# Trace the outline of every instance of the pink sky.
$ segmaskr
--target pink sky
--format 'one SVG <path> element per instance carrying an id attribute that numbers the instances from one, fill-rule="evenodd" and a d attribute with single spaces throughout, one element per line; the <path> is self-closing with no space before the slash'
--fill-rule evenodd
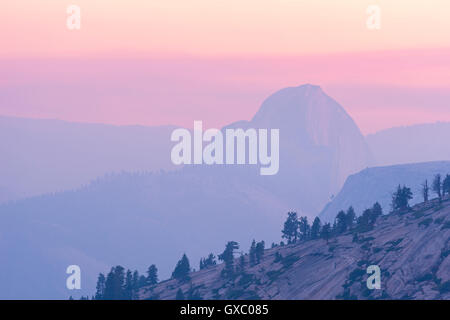
<path id="1" fill-rule="evenodd" d="M 79 0 L 75 1 L 45 0 L 33 1 L 17 0 L 4 3 L 0 15 L 0 115 L 45 118 L 58 118 L 72 121 L 154 125 L 169 124 L 191 126 L 194 119 L 203 120 L 206 126 L 218 127 L 239 119 L 249 119 L 268 95 L 283 87 L 311 83 L 318 84 L 350 113 L 365 134 L 393 126 L 423 122 L 450 121 L 450 2 L 441 0 L 419 1 L 377 1 L 353 0 L 344 1 L 248 0 L 243 1 L 195 0 L 110 1 L 102 0 Z M 69 31 L 66 27 L 66 8 L 69 3 L 81 6 L 81 31 Z M 381 30 L 373 31 L 366 28 L 366 7 L 375 3 L 381 7 Z"/>

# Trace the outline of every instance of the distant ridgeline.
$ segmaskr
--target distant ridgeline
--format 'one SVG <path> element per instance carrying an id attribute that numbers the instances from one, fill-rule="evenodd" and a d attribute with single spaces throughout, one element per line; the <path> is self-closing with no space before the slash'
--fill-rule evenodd
<path id="1" fill-rule="evenodd" d="M 450 175 L 442 176 L 438 173 L 429 184 L 427 179 L 421 186 L 422 203 L 412 207 L 408 206 L 413 194 L 409 187 L 399 185 L 392 195 L 391 204 L 392 212 L 383 216 L 383 210 L 378 202 L 357 217 L 353 207 L 338 213 L 333 223 L 322 223 L 318 216 L 310 226 L 307 217 L 298 217 L 296 212 L 289 212 L 282 230 L 282 241 L 278 244 L 272 243 L 270 250 L 265 248 L 265 241 L 252 241 L 248 254 L 242 252 L 238 243 L 232 240 L 227 243 L 223 252 L 216 257 L 223 263 L 218 264 L 213 253 L 200 260 L 199 271 L 193 269 L 185 253 L 175 266 L 171 279 L 158 283 L 157 267 L 153 264 L 148 268 L 146 276 L 119 266 L 113 267 L 107 276 L 99 273 L 95 295 L 90 298 L 99 300 L 132 299 L 285 299 L 397 299 L 413 298 L 422 299 L 450 298 L 450 276 L 448 272 L 450 247 Z M 368 265 L 379 266 L 382 272 L 381 289 L 372 291 L 365 287 L 364 276 Z M 399 277 L 405 277 L 412 286 L 398 285 Z M 415 265 L 404 265 L 413 255 Z M 421 288 L 426 285 L 430 288 L 425 295 Z M 431 191 L 438 197 L 430 201 Z M 349 259 L 354 259 L 354 264 L 343 263 Z M 330 283 L 337 284 L 330 287 Z"/>

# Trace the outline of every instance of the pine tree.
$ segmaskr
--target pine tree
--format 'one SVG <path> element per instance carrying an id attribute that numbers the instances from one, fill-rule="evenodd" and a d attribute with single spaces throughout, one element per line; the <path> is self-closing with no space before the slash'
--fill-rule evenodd
<path id="1" fill-rule="evenodd" d="M 123 295 L 123 299 L 128 300 L 132 300 L 133 298 L 133 294 L 134 290 L 133 285 L 133 279 L 131 270 L 128 269 L 126 273 L 125 280 Z"/>
<path id="2" fill-rule="evenodd" d="M 372 226 L 381 215 L 382 217 L 383 211 L 381 205 L 380 206 L 379 202 L 377 202 L 373 205 L 372 209 L 371 222 Z"/>
<path id="3" fill-rule="evenodd" d="M 393 195 L 392 198 L 392 208 L 394 211 L 397 210 L 403 210 L 408 208 L 409 206 L 409 202 L 412 198 L 412 194 L 411 189 L 406 187 L 406 186 L 401 187 L 399 184 L 397 190 Z"/>
<path id="4" fill-rule="evenodd" d="M 299 238 L 304 241 L 308 239 L 309 238 L 310 230 L 310 226 L 308 222 L 306 215 L 305 217 L 300 217 L 299 222 L 298 220 L 299 232 Z"/>
<path id="5" fill-rule="evenodd" d="M 442 200 L 442 189 L 441 176 L 440 174 L 436 174 L 433 181 L 432 188 L 434 192 L 438 195 L 439 202 L 443 201 Z"/>
<path id="6" fill-rule="evenodd" d="M 140 279 L 139 273 L 136 269 L 133 273 L 133 280 L 132 278 L 133 289 L 136 293 L 139 288 L 139 277 Z"/>
<path id="7" fill-rule="evenodd" d="M 200 270 L 216 265 L 216 258 L 214 254 L 212 253 L 210 253 L 207 258 L 202 258 L 200 261 Z"/>
<path id="8" fill-rule="evenodd" d="M 172 274 L 172 278 L 180 280 L 186 280 L 188 279 L 190 270 L 191 270 L 188 258 L 187 258 L 186 254 L 183 254 L 182 258 L 179 260 Z"/>
<path id="9" fill-rule="evenodd" d="M 102 300 L 104 299 L 105 289 L 105 281 L 106 281 L 105 277 L 103 273 L 100 273 L 98 277 L 97 283 L 96 287 L 95 300 Z"/>
<path id="10" fill-rule="evenodd" d="M 443 195 L 444 197 L 447 192 L 447 195 L 450 195 L 450 176 L 448 173 L 444 179 L 442 185 Z"/>
<path id="11" fill-rule="evenodd" d="M 424 180 L 426 181 L 422 184 L 422 192 L 423 198 L 425 203 L 428 202 L 429 198 L 429 191 L 428 180 Z"/>
<path id="12" fill-rule="evenodd" d="M 321 237 L 325 239 L 327 244 L 328 244 L 329 236 L 330 238 L 331 228 L 330 223 L 326 223 L 323 227 L 322 229 L 321 236 Z"/>
<path id="13" fill-rule="evenodd" d="M 320 234 L 321 224 L 320 218 L 318 217 L 316 217 L 313 222 L 313 224 L 311 228 L 311 237 L 312 239 L 316 239 L 319 238 Z"/>
<path id="14" fill-rule="evenodd" d="M 208 258 L 206 260 L 206 265 L 207 267 L 216 265 L 216 258 L 214 254 L 212 253 L 211 252 L 208 256 Z"/>
<path id="15" fill-rule="evenodd" d="M 284 227 L 282 231 L 282 238 L 286 238 L 289 244 L 297 242 L 298 236 L 298 222 L 297 213 L 295 212 L 288 212 L 288 217 L 284 224 Z"/>
<path id="16" fill-rule="evenodd" d="M 360 232 L 365 232 L 371 230 L 372 210 L 373 209 L 366 209 L 362 214 L 357 220 L 357 230 Z"/>
<path id="17" fill-rule="evenodd" d="M 133 300 L 137 299 L 138 298 L 137 294 L 139 290 L 140 286 L 139 279 L 140 278 L 139 273 L 137 270 L 134 270 L 133 274 L 133 278 L 131 282 L 133 287 Z"/>
<path id="18" fill-rule="evenodd" d="M 138 284 L 138 288 L 139 288 L 143 287 L 147 285 L 147 277 L 143 275 L 140 275 L 139 277 Z"/>
<path id="19" fill-rule="evenodd" d="M 224 252 L 218 256 L 219 260 L 224 261 L 225 265 L 224 269 L 222 271 L 222 275 L 225 277 L 230 277 L 234 275 L 234 250 L 240 249 L 239 248 L 239 246 L 237 242 L 233 241 L 229 241 L 226 246 Z"/>
<path id="20" fill-rule="evenodd" d="M 239 268 L 242 273 L 245 269 L 246 264 L 245 257 L 242 253 L 239 259 Z"/>
<path id="21" fill-rule="evenodd" d="M 120 300 L 124 298 L 124 287 L 125 277 L 124 268 L 120 266 L 116 266 L 111 269 L 106 278 L 105 285 L 105 289 L 104 300 Z"/>
<path id="22" fill-rule="evenodd" d="M 249 257 L 250 265 L 253 266 L 256 264 L 256 242 L 257 241 L 253 240 L 249 251 Z"/>
<path id="23" fill-rule="evenodd" d="M 347 218 L 345 212 L 341 210 L 337 215 L 336 218 L 336 225 L 335 230 L 337 234 L 339 234 L 344 233 L 347 229 Z"/>
<path id="24" fill-rule="evenodd" d="M 346 226 L 347 230 L 348 230 L 352 229 L 356 218 L 356 215 L 354 210 L 352 206 L 350 206 L 347 211 L 346 216 Z"/>
<path id="25" fill-rule="evenodd" d="M 147 277 L 146 279 L 147 285 L 156 285 L 158 282 L 158 274 L 157 276 L 158 271 L 157 267 L 153 264 L 148 268 L 147 273 Z"/>
<path id="26" fill-rule="evenodd" d="M 263 241 L 256 243 L 256 250 L 255 252 L 256 256 L 256 260 L 257 264 L 259 264 L 264 254 L 265 244 L 265 242 Z"/>

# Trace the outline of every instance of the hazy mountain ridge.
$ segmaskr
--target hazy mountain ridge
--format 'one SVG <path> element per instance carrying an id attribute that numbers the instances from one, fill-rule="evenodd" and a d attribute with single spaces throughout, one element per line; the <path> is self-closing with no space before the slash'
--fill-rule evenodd
<path id="1" fill-rule="evenodd" d="M 175 169 L 170 160 L 170 147 L 168 143 L 173 126 L 150 127 L 138 126 L 119 126 L 100 124 L 78 123 L 47 119 L 32 119 L 5 117 L 0 117 L 0 153 L 2 157 L 0 161 L 0 203 L 55 192 L 75 189 L 87 184 L 92 180 L 109 173 L 125 171 L 157 171 L 161 169 Z"/>
<path id="2" fill-rule="evenodd" d="M 308 84 L 297 87 L 292 87 L 281 89 L 267 98 L 250 121 L 241 121 L 231 124 L 224 128 L 275 128 L 280 130 L 280 170 L 276 176 L 259 179 L 259 183 L 285 201 L 287 206 L 312 218 L 322 209 L 332 195 L 338 192 L 349 174 L 355 173 L 368 166 L 372 163 L 372 157 L 363 136 L 354 121 L 336 101 L 331 98 L 318 86 Z M 299 192 L 299 185 L 307 186 Z M 254 179 L 250 175 L 246 179 Z"/>
<path id="3" fill-rule="evenodd" d="M 291 136 L 290 141 L 300 143 L 292 146 L 297 148 L 288 156 L 298 155 L 298 161 L 310 156 L 304 151 L 310 151 L 306 148 L 312 146 L 329 148 L 332 160 L 330 193 L 338 192 L 348 175 L 356 172 L 372 164 L 373 160 L 368 147 L 357 125 L 340 104 L 326 94 L 318 85 L 305 85 L 299 87 L 282 89 L 269 97 L 262 105 L 251 121 L 252 124 L 258 127 L 270 126 L 279 128 L 283 134 Z"/>
<path id="4" fill-rule="evenodd" d="M 374 134 L 370 134 L 366 136 L 366 140 L 378 166 L 411 163 L 437 161 L 450 160 L 450 138 L 450 122 L 439 122 L 434 123 L 420 124 L 408 126 L 398 127 L 382 130 Z"/>
<path id="5" fill-rule="evenodd" d="M 450 201 L 448 198 L 442 205 L 436 200 L 414 206 L 408 213 L 395 213 L 379 217 L 372 231 L 360 233 L 356 242 L 351 232 L 332 238 L 328 244 L 322 239 L 278 247 L 266 250 L 260 264 L 248 266 L 249 256 L 245 256 L 247 267 L 233 279 L 224 278 L 221 274 L 224 265 L 222 264 L 189 274 L 190 281 L 166 280 L 156 285 L 142 288 L 139 295 L 139 299 L 175 299 L 180 288 L 184 294 L 195 292 L 196 296 L 202 299 L 450 299 Z M 381 270 L 381 290 L 368 290 L 366 284 L 367 275 L 366 268 L 370 265 L 378 265 Z M 235 259 L 235 265 L 239 264 L 239 259 Z M 281 255 L 281 259 L 277 259 L 277 255 Z"/>
<path id="6" fill-rule="evenodd" d="M 0 143 L 0 151 L 4 155 L 0 169 L 0 203 L 32 196 L 78 188 L 103 175 L 116 172 L 153 171 L 176 168 L 170 161 L 170 151 L 174 143 L 170 141 L 170 135 L 174 127 L 113 126 L 109 125 L 72 123 L 58 120 L 38 120 L 0 117 L 0 135 L 5 138 Z M 311 217 L 319 212 L 332 194 L 338 192 L 348 174 L 354 173 L 370 164 L 370 152 L 359 129 L 351 118 L 339 104 L 324 93 L 319 86 L 304 85 L 279 90 L 265 100 L 251 121 L 240 121 L 225 127 L 280 129 L 280 170 L 276 177 L 261 179 L 247 175 L 247 179 L 255 179 L 283 199 L 292 209 L 305 211 Z M 297 185 L 293 183 L 294 179 L 310 186 L 301 194 L 297 194 Z"/>
<path id="7" fill-rule="evenodd" d="M 0 206 L 0 213 L 4 221 L 0 227 L 0 236 L 8 243 L 16 243 L 16 251 L 23 252 L 20 256 L 4 247 L 0 253 L 8 259 L 8 266 L 0 267 L 0 271 L 8 268 L 1 281 L 12 289 L 0 293 L 3 297 L 50 298 L 67 297 L 70 293 L 65 288 L 65 268 L 72 264 L 79 264 L 87 278 L 93 278 L 107 266 L 121 263 L 142 268 L 151 260 L 160 267 L 162 274 L 167 276 L 177 257 L 184 251 L 197 260 L 207 251 L 214 251 L 221 247 L 231 234 L 238 241 L 245 243 L 262 236 L 267 241 L 275 241 L 279 236 L 273 225 L 281 225 L 284 214 L 291 209 L 313 217 L 329 199 L 330 194 L 339 187 L 340 170 L 356 171 L 365 166 L 367 151 L 363 137 L 352 120 L 339 105 L 316 86 L 307 85 L 279 91 L 265 101 L 261 110 L 249 123 L 253 127 L 280 128 L 280 172 L 273 176 L 259 176 L 258 166 L 188 166 L 171 172 L 148 174 L 114 174 L 74 191 L 36 197 Z M 361 148 L 351 165 L 344 168 L 339 167 L 346 150 L 339 151 L 339 141 L 329 139 L 340 133 L 344 141 L 356 141 Z M 33 256 L 35 269 L 41 276 L 28 296 L 29 275 L 15 271 L 15 266 L 27 264 L 27 256 Z M 170 136 L 166 135 L 161 148 L 164 156 L 170 159 Z M 127 152 L 125 160 L 139 161 L 141 165 L 147 159 L 135 159 L 135 153 Z M 67 147 L 81 147 L 63 136 L 53 139 L 62 139 Z M 338 120 L 331 118 L 319 119 L 326 109 L 330 115 L 339 114 Z M 350 128 L 346 131 L 337 130 L 335 121 L 344 121 L 340 126 Z M 315 119 L 311 128 L 305 129 L 309 119 Z M 137 128 L 145 140 L 146 128 Z M 51 165 L 44 161 L 43 167 L 51 170 Z M 78 252 L 76 262 L 70 252 Z M 85 158 L 86 163 L 99 159 Z M 146 146 L 140 139 L 139 148 Z M 122 136 L 122 140 L 126 143 L 128 138 Z M 93 146 L 101 148 L 96 141 Z M 323 129 L 323 138 L 318 134 Z M 86 131 L 85 140 L 90 137 Z"/>
<path id="8" fill-rule="evenodd" d="M 9 262 L 0 269 L 0 280 L 7 289 L 0 293 L 5 298 L 66 298 L 70 293 L 65 288 L 65 268 L 71 264 L 81 264 L 87 283 L 94 285 L 97 273 L 106 271 L 112 264 L 134 265 L 141 270 L 147 267 L 149 262 L 157 264 L 163 276 L 167 276 L 179 256 L 185 252 L 196 261 L 207 252 L 216 251 L 233 235 L 233 240 L 248 244 L 253 238 L 265 239 L 269 243 L 279 238 L 279 232 L 272 227 L 281 225 L 285 212 L 293 210 L 311 218 L 321 210 L 331 195 L 338 191 L 346 176 L 368 166 L 371 162 L 371 154 L 357 126 L 340 105 L 328 96 L 317 86 L 305 85 L 281 90 L 268 97 L 251 121 L 241 121 L 226 127 L 253 128 L 280 128 L 280 170 L 277 176 L 259 176 L 257 166 L 190 166 L 170 172 L 131 174 L 127 173 L 109 175 L 75 190 L 40 196 L 0 206 L 3 221 L 0 227 L 0 238 L 4 239 L 0 252 Z M 49 162 L 33 155 L 32 151 L 43 152 L 33 137 L 39 137 L 34 129 L 19 136 L 12 134 L 0 144 L 0 149 L 10 152 L 3 168 L 5 177 L 13 179 L 18 171 L 14 158 L 26 160 L 25 164 L 52 170 L 56 168 L 58 173 L 54 179 L 45 180 L 47 170 L 42 170 L 33 179 L 54 185 L 65 181 L 67 171 L 81 184 L 105 172 L 122 171 L 124 165 L 132 171 L 154 164 L 156 168 L 170 163 L 170 126 L 157 129 L 141 127 L 132 128 L 110 127 L 116 133 L 112 135 L 99 134 L 94 126 L 79 139 L 68 140 L 66 135 L 59 135 L 43 124 L 39 129 L 47 133 L 51 143 L 62 142 L 65 147 L 56 149 L 64 159 L 72 153 L 64 153 L 73 146 L 78 157 L 67 167 L 59 166 L 60 158 L 56 157 Z M 162 142 L 147 150 L 144 157 L 140 157 L 146 138 L 154 134 Z M 21 137 L 23 145 L 31 144 L 30 148 L 16 149 L 9 146 L 14 137 Z M 94 155 L 84 157 L 80 141 L 88 141 Z M 129 146 L 130 132 L 123 136 L 124 129 L 129 129 L 140 137 L 136 144 Z M 31 259 L 40 277 L 29 276 L 25 269 Z M 18 181 L 24 185 L 33 176 L 24 171 Z M 102 152 L 102 144 L 115 146 L 113 151 Z M 82 293 L 93 293 L 93 288 L 87 285 Z M 381 198 L 393 190 L 389 184 Z M 84 168 L 90 169 L 89 175 L 79 173 Z M 117 148 L 116 141 L 130 149 Z M 50 144 L 46 152 L 52 155 L 54 151 Z M 98 162 L 98 167 L 88 167 L 91 162 Z M 96 133 L 98 137 L 92 141 L 90 133 Z M 7 243 L 17 243 L 13 251 Z M 0 192 L 11 192 L 0 185 Z M 339 211 L 332 209 L 330 219 Z M 155 149 L 161 157 L 152 157 Z M 359 201 L 350 204 L 359 209 Z M 104 159 L 109 166 L 101 166 Z M 31 282 L 34 292 L 28 290 Z M 69 124 L 75 129 L 79 124 Z"/>
<path id="9" fill-rule="evenodd" d="M 378 201 L 385 212 L 390 212 L 391 197 L 396 188 L 399 184 L 409 186 L 414 194 L 410 204 L 420 203 L 423 199 L 421 193 L 421 184 L 427 180 L 430 186 L 435 175 L 438 174 L 444 175 L 450 172 L 450 161 L 438 161 L 436 162 L 431 162 L 399 165 L 380 167 L 367 168 L 356 174 L 349 176 L 341 191 L 325 207 L 318 216 L 324 221 L 333 222 L 337 214 L 341 210 L 346 210 L 352 205 L 358 215 Z"/>
<path id="10" fill-rule="evenodd" d="M 0 206 L 3 221 L 0 227 L 0 233 L 4 246 L 0 246 L 2 256 L 9 262 L 1 267 L 5 272 L 0 275 L 0 281 L 11 290 L 0 292 L 1 298 L 63 298 L 71 294 L 65 287 L 65 269 L 68 265 L 77 264 L 82 268 L 84 284 L 81 294 L 91 292 L 98 272 L 105 272 L 111 264 L 126 263 L 144 269 L 149 259 L 159 266 L 163 275 L 167 276 L 178 255 L 184 251 L 199 260 L 204 250 L 213 250 L 221 246 L 231 233 L 240 241 L 247 242 L 259 234 L 265 234 L 268 239 L 275 239 L 277 233 L 271 228 L 274 224 L 279 225 L 282 219 L 281 214 L 288 209 L 267 191 L 256 186 L 247 185 L 238 192 L 233 192 L 240 183 L 230 178 L 220 180 L 208 179 L 208 175 L 199 173 L 199 168 L 193 167 L 166 173 L 120 174 L 111 175 L 79 190 L 37 197 Z M 34 257 L 33 267 L 38 277 L 30 276 L 37 282 L 29 296 L 26 289 L 30 284 L 27 273 L 19 273 L 16 266 L 27 265 L 28 257 Z M 15 243 L 14 250 L 5 245 Z"/>

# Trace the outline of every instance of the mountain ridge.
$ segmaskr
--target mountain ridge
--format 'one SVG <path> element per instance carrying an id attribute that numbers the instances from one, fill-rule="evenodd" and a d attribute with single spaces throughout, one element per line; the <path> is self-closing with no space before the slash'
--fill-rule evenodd
<path id="1" fill-rule="evenodd" d="M 450 299 L 450 199 L 448 196 L 441 205 L 437 199 L 416 205 L 406 212 L 398 212 L 380 216 L 372 230 L 357 233 L 357 241 L 351 231 L 328 241 L 323 239 L 306 241 L 302 243 L 280 246 L 266 250 L 260 263 L 249 267 L 248 255 L 244 255 L 248 266 L 234 278 L 227 278 L 222 275 L 223 264 L 212 266 L 189 274 L 189 279 L 184 281 L 173 279 L 163 281 L 156 285 L 140 288 L 138 299 L 176 299 L 180 290 L 189 300 L 194 292 L 196 299 L 281 299 L 285 300 L 294 299 Z M 370 265 L 378 265 L 381 270 L 381 290 L 369 290 L 366 285 L 368 274 L 366 269 Z M 240 264 L 237 258 L 234 265 Z"/>
<path id="2" fill-rule="evenodd" d="M 268 241 L 274 241 L 279 235 L 271 226 L 281 224 L 285 212 L 294 210 L 311 217 L 318 213 L 337 186 L 340 173 L 339 162 L 349 156 L 347 151 L 338 152 L 342 147 L 338 140 L 330 140 L 328 145 L 317 144 L 304 127 L 299 124 L 311 118 L 320 118 L 320 114 L 311 107 L 316 101 L 296 97 L 296 91 L 302 96 L 304 89 L 288 89 L 289 94 L 279 94 L 263 103 L 264 108 L 286 107 L 298 110 L 287 120 L 266 117 L 256 123 L 251 123 L 251 127 L 278 128 L 285 129 L 280 137 L 280 170 L 276 176 L 260 176 L 256 165 L 232 166 L 213 165 L 209 166 L 186 165 L 182 168 L 165 172 L 122 174 L 110 175 L 78 190 L 36 197 L 0 207 L 0 211 L 4 221 L 0 226 L 0 234 L 7 243 L 17 243 L 16 248 L 24 254 L 19 256 L 7 248 L 0 247 L 0 252 L 9 262 L 11 269 L 0 274 L 9 275 L 0 281 L 12 287 L 7 298 L 18 297 L 25 292 L 31 280 L 13 268 L 26 263 L 26 256 L 33 256 L 35 269 L 48 283 L 35 283 L 35 295 L 26 298 L 56 298 L 66 291 L 59 283 L 64 284 L 64 274 L 55 273 L 54 268 L 64 270 L 68 265 L 77 264 L 64 252 L 77 252 L 85 277 L 92 278 L 99 272 L 98 265 L 112 265 L 115 261 L 143 268 L 147 260 L 146 254 L 153 255 L 154 263 L 160 266 L 162 273 L 167 275 L 177 255 L 184 251 L 197 259 L 205 251 L 216 250 L 231 232 L 239 242 L 248 242 L 253 238 L 262 236 Z M 339 125 L 349 130 L 341 132 L 331 119 L 324 119 L 316 130 L 332 128 L 331 136 L 342 135 L 342 141 L 361 141 L 361 155 L 366 154 L 361 133 L 346 122 Z M 337 103 L 321 94 L 319 103 L 332 114 L 340 108 Z M 146 159 L 136 158 L 135 153 L 123 153 L 114 149 L 123 159 L 139 165 L 145 164 Z M 343 169 L 347 170 L 358 170 L 365 158 L 353 156 L 358 160 Z M 62 139 L 68 148 L 79 146 L 65 137 L 50 135 L 51 139 Z M 102 162 L 88 164 L 97 160 L 86 156 L 81 158 L 89 168 Z M 161 150 L 167 150 L 164 159 L 170 161 L 170 144 L 164 144 Z M 54 254 L 49 255 L 40 248 L 51 248 Z M 140 143 L 134 146 L 139 150 L 146 143 Z M 164 141 L 170 142 L 169 131 L 163 133 L 168 138 Z M 33 234 L 35 239 L 30 242 L 28 234 Z M 307 111 L 306 104 L 310 105 L 312 115 Z M 93 149 L 102 148 L 97 141 Z M 63 171 L 58 178 L 67 179 Z M 52 169 L 48 162 L 44 164 L 47 169 Z M 127 139 L 121 138 L 126 145 Z M 84 168 L 78 164 L 75 168 Z M 211 239 L 205 243 L 204 238 Z"/>
<path id="3" fill-rule="evenodd" d="M 405 185 L 412 188 L 413 198 L 409 203 L 413 204 L 422 202 L 420 188 L 427 179 L 430 186 L 433 178 L 437 174 L 445 174 L 450 172 L 450 161 L 431 161 L 433 162 L 413 163 L 397 165 L 371 167 L 349 176 L 340 192 L 325 206 L 318 216 L 324 221 L 329 222 L 333 222 L 339 211 L 346 210 L 352 205 L 358 215 L 378 201 L 386 213 L 391 210 L 390 206 L 392 193 L 398 185 Z"/>
<path id="4" fill-rule="evenodd" d="M 427 123 L 396 127 L 391 128 L 379 131 L 373 134 L 369 134 L 365 138 L 370 149 L 375 158 L 376 164 L 382 166 L 398 164 L 435 161 L 450 160 L 450 140 L 445 138 L 450 136 L 450 122 L 435 122 L 433 123 Z"/>

